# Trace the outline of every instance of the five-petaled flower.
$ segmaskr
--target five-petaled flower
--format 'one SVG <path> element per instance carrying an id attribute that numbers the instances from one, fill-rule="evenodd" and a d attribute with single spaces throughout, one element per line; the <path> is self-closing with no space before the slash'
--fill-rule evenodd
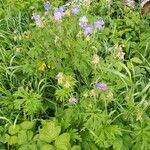
<path id="1" fill-rule="evenodd" d="M 97 84 L 96 82 L 96 87 L 101 90 L 104 91 L 106 91 L 108 89 L 107 84 L 98 82 Z"/>
<path id="2" fill-rule="evenodd" d="M 85 26 L 84 27 L 84 33 L 85 35 L 92 34 L 93 33 L 93 29 L 92 25 L 88 24 Z"/>
<path id="3" fill-rule="evenodd" d="M 96 29 L 101 29 L 105 24 L 104 20 L 100 19 L 98 21 L 97 19 L 94 23 L 95 30 Z"/>
<path id="4" fill-rule="evenodd" d="M 76 104 L 78 101 L 78 99 L 74 98 L 70 98 L 69 101 L 70 104 Z"/>
<path id="5" fill-rule="evenodd" d="M 46 3 L 45 1 L 43 5 L 45 10 L 48 11 L 50 10 L 51 6 L 49 2 L 47 1 Z"/>
<path id="6" fill-rule="evenodd" d="M 62 5 L 61 7 L 55 8 L 54 13 L 54 19 L 57 20 L 61 20 L 63 16 L 64 17 L 65 16 L 64 7 Z"/>
<path id="7" fill-rule="evenodd" d="M 86 16 L 81 16 L 83 17 L 80 17 L 79 21 L 79 25 L 82 27 L 86 26 L 88 22 L 88 20 Z"/>
<path id="8" fill-rule="evenodd" d="M 32 18 L 35 22 L 38 27 L 43 27 L 43 23 L 40 16 L 35 13 L 33 13 Z"/>
<path id="9" fill-rule="evenodd" d="M 80 6 L 78 5 L 74 5 L 72 8 L 72 14 L 76 15 L 77 14 L 80 12 Z"/>
<path id="10" fill-rule="evenodd" d="M 40 22 L 41 18 L 40 20 L 40 16 L 34 13 L 33 12 L 32 18 L 36 23 Z"/>

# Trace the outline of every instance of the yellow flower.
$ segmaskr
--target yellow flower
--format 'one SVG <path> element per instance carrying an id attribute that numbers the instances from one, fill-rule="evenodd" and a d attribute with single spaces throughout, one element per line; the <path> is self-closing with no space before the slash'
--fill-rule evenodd
<path id="1" fill-rule="evenodd" d="M 85 40 L 89 42 L 90 40 L 90 36 L 88 36 L 90 35 L 86 36 Z"/>
<path id="2" fill-rule="evenodd" d="M 44 71 L 46 69 L 46 65 L 47 64 L 43 63 L 39 66 L 38 70 L 40 71 Z"/>
<path id="3" fill-rule="evenodd" d="M 66 15 L 67 16 L 71 16 L 71 12 L 68 8 L 68 11 L 67 9 L 65 13 Z"/>

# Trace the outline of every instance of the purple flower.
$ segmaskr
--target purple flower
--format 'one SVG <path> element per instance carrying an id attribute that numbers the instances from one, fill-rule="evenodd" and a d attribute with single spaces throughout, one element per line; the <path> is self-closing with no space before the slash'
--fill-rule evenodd
<path id="1" fill-rule="evenodd" d="M 57 11 L 59 12 L 54 12 L 54 19 L 57 20 L 61 20 L 62 19 L 62 15 L 61 12 Z"/>
<path id="2" fill-rule="evenodd" d="M 79 25 L 82 27 L 84 27 L 86 24 L 87 26 L 88 20 L 86 16 L 81 16 L 83 17 L 80 17 L 79 21 Z"/>
<path id="3" fill-rule="evenodd" d="M 78 5 L 74 5 L 72 8 L 72 14 L 77 15 L 75 14 L 79 13 L 80 9 L 80 6 Z"/>
<path id="4" fill-rule="evenodd" d="M 103 27 L 105 23 L 102 19 L 98 19 L 100 20 L 96 20 L 94 24 L 94 27 L 97 29 L 99 29 Z"/>
<path id="5" fill-rule="evenodd" d="M 59 9 L 62 13 L 63 12 L 65 11 L 65 7 L 64 6 L 60 6 Z"/>
<path id="6" fill-rule="evenodd" d="M 104 83 L 96 83 L 96 87 L 101 90 L 104 91 L 106 91 L 108 88 L 106 84 Z"/>
<path id="7" fill-rule="evenodd" d="M 92 34 L 93 33 L 93 29 L 92 25 L 88 24 L 85 26 L 84 27 L 84 33 L 85 35 Z"/>
<path id="8" fill-rule="evenodd" d="M 60 12 L 63 17 L 65 14 L 64 10 L 65 12 L 65 7 L 64 6 L 60 6 L 60 7 L 55 8 L 54 12 Z"/>
<path id="9" fill-rule="evenodd" d="M 69 101 L 70 104 L 74 104 L 78 102 L 78 99 L 74 98 L 70 98 Z"/>
<path id="10" fill-rule="evenodd" d="M 40 16 L 35 14 L 34 13 L 32 17 L 36 23 L 40 21 Z"/>
<path id="11" fill-rule="evenodd" d="M 61 20 L 64 15 L 65 17 L 64 8 L 62 5 L 61 7 L 55 8 L 54 12 L 54 16 L 55 20 Z"/>
<path id="12" fill-rule="evenodd" d="M 43 6 L 45 7 L 43 8 L 47 11 L 50 10 L 51 6 L 49 2 L 47 2 L 49 1 L 45 2 Z"/>

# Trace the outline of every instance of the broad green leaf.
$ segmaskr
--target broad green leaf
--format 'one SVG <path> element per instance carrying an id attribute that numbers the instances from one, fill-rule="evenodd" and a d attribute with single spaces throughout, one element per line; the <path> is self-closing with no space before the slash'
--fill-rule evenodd
<path id="1" fill-rule="evenodd" d="M 24 122 L 20 124 L 21 128 L 25 130 L 28 130 L 33 128 L 34 124 L 34 122 L 28 121 L 24 121 Z"/>
<path id="2" fill-rule="evenodd" d="M 54 146 L 50 145 L 51 144 L 46 144 L 42 146 L 41 150 L 55 150 Z"/>
<path id="3" fill-rule="evenodd" d="M 11 125 L 8 130 L 8 133 L 12 135 L 13 135 L 19 132 L 19 128 L 20 129 L 18 125 Z"/>
<path id="4" fill-rule="evenodd" d="M 9 145 L 13 145 L 16 144 L 18 139 L 17 136 L 9 136 L 7 133 L 5 136 L 5 142 L 8 142 Z"/>
<path id="5" fill-rule="evenodd" d="M 41 130 L 40 128 L 39 135 L 39 139 L 41 140 L 49 143 L 56 139 L 59 135 L 61 130 L 61 127 L 59 126 L 55 126 L 57 125 L 53 122 L 49 122 L 45 124 Z"/>
<path id="6" fill-rule="evenodd" d="M 56 148 L 56 150 L 69 150 L 71 146 L 70 145 L 70 134 L 68 133 L 64 133 L 62 134 L 58 137 L 56 139 L 54 144 Z"/>
<path id="7" fill-rule="evenodd" d="M 123 146 L 123 142 L 122 138 L 119 137 L 115 139 L 113 143 L 113 146 L 114 150 L 122 150 Z"/>
<path id="8" fill-rule="evenodd" d="M 28 141 L 31 141 L 33 137 L 33 132 L 31 131 L 21 130 L 18 134 L 18 144 L 20 145 L 28 143 Z"/>
<path id="9" fill-rule="evenodd" d="M 24 145 L 21 145 L 18 150 L 38 150 L 37 147 L 38 146 L 34 143 L 28 143 Z"/>
<path id="10" fill-rule="evenodd" d="M 76 145 L 72 147 L 71 150 L 81 150 L 81 147 Z"/>

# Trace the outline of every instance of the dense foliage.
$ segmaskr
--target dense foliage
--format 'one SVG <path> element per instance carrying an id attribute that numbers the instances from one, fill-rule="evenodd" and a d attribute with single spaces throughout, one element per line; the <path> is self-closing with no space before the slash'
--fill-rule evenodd
<path id="1" fill-rule="evenodd" d="M 85 6 L 71 5 L 64 8 L 61 0 L 53 1 L 49 3 L 47 1 L 43 4 L 43 0 L 0 0 L 0 150 L 112 150 L 149 150 L 150 148 L 150 58 L 150 14 L 145 15 L 141 15 L 139 8 L 131 9 L 125 6 L 119 1 L 115 0 L 112 4 L 105 0 L 95 1 L 89 6 Z"/>

